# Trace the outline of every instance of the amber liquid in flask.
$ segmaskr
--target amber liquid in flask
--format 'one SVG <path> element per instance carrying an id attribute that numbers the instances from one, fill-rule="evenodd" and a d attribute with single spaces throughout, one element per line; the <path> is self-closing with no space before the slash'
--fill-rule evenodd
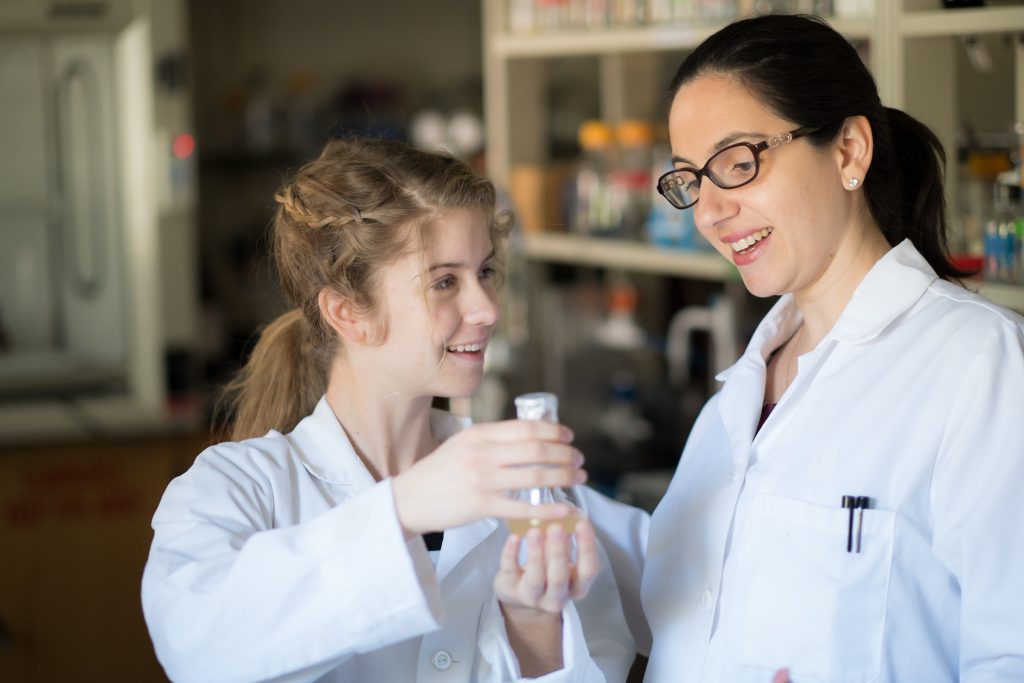
<path id="1" fill-rule="evenodd" d="M 560 503 L 570 505 L 574 511 L 565 517 L 557 519 L 545 520 L 535 518 L 519 519 L 506 519 L 505 522 L 510 532 L 522 538 L 531 528 L 546 528 L 552 525 L 559 525 L 569 534 L 573 533 L 578 522 L 586 517 L 581 505 L 579 496 L 574 488 L 547 487 L 523 489 L 509 492 L 513 498 L 526 501 L 533 505 Z M 545 392 L 536 392 L 517 396 L 514 401 L 518 419 L 558 422 L 558 398 L 554 394 Z"/>

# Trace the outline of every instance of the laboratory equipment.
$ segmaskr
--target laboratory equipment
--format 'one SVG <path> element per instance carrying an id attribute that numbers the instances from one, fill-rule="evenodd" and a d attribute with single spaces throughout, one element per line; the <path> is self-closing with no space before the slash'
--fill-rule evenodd
<path id="1" fill-rule="evenodd" d="M 568 533 L 572 534 L 578 522 L 587 516 L 580 502 L 581 498 L 573 487 L 566 489 L 558 487 L 542 487 L 510 491 L 510 497 L 519 500 L 524 500 L 535 506 L 554 503 L 563 503 L 575 508 L 573 512 L 562 518 L 553 520 L 529 519 L 507 519 L 506 524 L 510 532 L 522 537 L 532 528 L 541 528 L 555 524 L 560 525 Z M 517 396 L 514 401 L 518 419 L 558 423 L 558 399 L 556 395 L 548 392 L 535 392 Z"/>

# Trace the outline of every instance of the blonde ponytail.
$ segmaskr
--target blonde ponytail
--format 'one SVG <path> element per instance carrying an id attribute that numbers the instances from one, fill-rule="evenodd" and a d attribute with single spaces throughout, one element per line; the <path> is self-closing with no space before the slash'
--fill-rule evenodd
<path id="1" fill-rule="evenodd" d="M 277 318 L 264 328 L 246 364 L 236 376 L 224 389 L 223 400 L 234 407 L 229 438 L 236 441 L 263 435 L 272 429 L 287 433 L 304 417 L 310 413 L 326 389 L 328 368 L 326 361 L 317 350 L 303 313 L 298 309 L 293 309 Z"/>

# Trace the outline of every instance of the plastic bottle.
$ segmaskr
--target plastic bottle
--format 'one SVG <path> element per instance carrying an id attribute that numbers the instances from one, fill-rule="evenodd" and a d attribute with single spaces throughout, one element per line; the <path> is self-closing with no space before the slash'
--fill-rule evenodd
<path id="1" fill-rule="evenodd" d="M 508 4 L 508 28 L 511 33 L 530 33 L 536 28 L 535 7 L 533 0 L 511 0 Z"/>
<path id="2" fill-rule="evenodd" d="M 591 236 L 613 236 L 621 222 L 621 208 L 614 205 L 609 183 L 609 175 L 613 165 L 613 130 L 603 121 L 589 120 L 582 123 L 578 131 L 578 139 L 582 152 L 575 176 L 574 189 L 574 214 L 571 227 L 578 233 Z"/>
<path id="3" fill-rule="evenodd" d="M 580 498 L 572 490 L 558 487 L 545 487 L 524 489 L 512 492 L 512 497 L 536 505 L 555 503 L 565 503 L 576 510 L 569 515 L 556 520 L 545 521 L 536 518 L 528 519 L 506 519 L 506 525 L 510 532 L 523 538 L 530 529 L 558 523 L 568 533 L 572 534 L 578 521 L 586 517 L 580 503 Z M 544 392 L 536 392 L 517 396 L 514 400 L 518 419 L 526 420 L 544 421 L 558 423 L 558 399 L 555 394 Z"/>
<path id="4" fill-rule="evenodd" d="M 650 189 L 652 181 L 651 174 L 652 149 L 654 133 L 652 125 L 644 121 L 626 120 L 619 123 L 616 129 L 619 165 L 612 173 L 612 184 L 613 202 L 622 207 L 622 222 L 619 234 L 625 238 L 640 241 L 646 241 L 645 224 L 651 203 Z"/>
<path id="5" fill-rule="evenodd" d="M 1017 247 L 1017 229 L 1013 198 L 1011 194 L 1012 187 L 998 180 L 994 186 L 993 212 L 985 223 L 985 275 L 987 280 L 1003 282 L 1015 282 L 1018 278 Z"/>
<path id="6" fill-rule="evenodd" d="M 614 275 L 608 287 L 608 309 L 607 318 L 595 329 L 595 337 L 601 344 L 609 348 L 624 350 L 641 349 L 645 344 L 645 331 L 635 322 L 635 313 L 638 301 L 637 293 L 631 282 L 623 275 Z"/>
<path id="7" fill-rule="evenodd" d="M 690 249 L 700 248 L 704 245 L 711 246 L 697 234 L 692 209 L 680 210 L 675 208 L 658 192 L 655 184 L 660 176 L 673 168 L 671 150 L 667 144 L 655 145 L 652 155 L 653 159 L 649 189 L 649 211 L 645 228 L 648 239 L 652 244 L 663 247 Z"/>

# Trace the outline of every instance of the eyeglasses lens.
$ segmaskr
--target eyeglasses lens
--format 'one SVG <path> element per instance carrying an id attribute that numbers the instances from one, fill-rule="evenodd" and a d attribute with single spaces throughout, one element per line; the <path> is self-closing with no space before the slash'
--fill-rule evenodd
<path id="1" fill-rule="evenodd" d="M 751 147 L 742 144 L 725 148 L 710 158 L 705 167 L 707 175 L 720 187 L 727 189 L 738 187 L 752 181 L 757 176 L 758 164 L 754 152 Z M 668 201 L 678 208 L 686 208 L 696 203 L 699 197 L 701 179 L 697 173 L 687 170 L 679 170 L 663 177 L 660 184 L 662 192 Z"/>

